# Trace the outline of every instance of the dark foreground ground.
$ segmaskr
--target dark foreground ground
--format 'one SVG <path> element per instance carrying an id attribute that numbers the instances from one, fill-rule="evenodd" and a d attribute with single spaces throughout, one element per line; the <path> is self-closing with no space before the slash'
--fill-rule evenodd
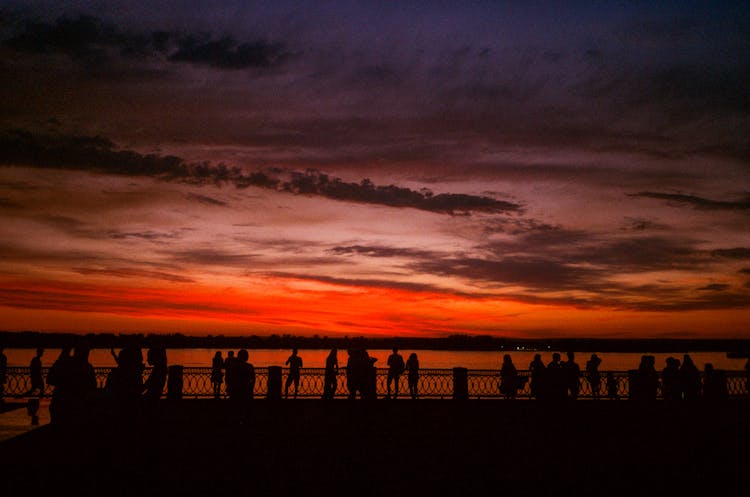
<path id="1" fill-rule="evenodd" d="M 531 402 L 479 401 L 425 401 L 329 402 L 307 400 L 278 402 L 256 401 L 241 421 L 225 401 L 188 401 L 177 403 L 162 402 L 152 416 L 138 421 L 111 423 L 102 415 L 98 422 L 63 432 L 50 425 L 0 444 L 0 495 L 184 495 L 215 496 L 258 495 L 321 496 L 506 495 L 555 496 L 682 495 L 723 496 L 750 495 L 750 405 L 740 401 L 717 406 L 664 405 L 639 406 L 626 402 L 579 402 L 574 405 L 553 406 Z"/>

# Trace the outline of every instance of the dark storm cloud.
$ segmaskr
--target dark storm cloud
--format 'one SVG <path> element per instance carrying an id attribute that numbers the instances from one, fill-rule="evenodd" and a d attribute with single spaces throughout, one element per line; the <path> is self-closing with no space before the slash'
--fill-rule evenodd
<path id="1" fill-rule="evenodd" d="M 750 210 L 750 196 L 738 201 L 713 200 L 691 195 L 653 192 L 640 192 L 632 194 L 626 194 L 631 197 L 641 197 L 665 200 L 671 203 L 683 204 L 692 206 L 697 209 L 708 210 L 732 210 L 741 211 Z"/>
<path id="2" fill-rule="evenodd" d="M 291 56 L 284 43 L 266 41 L 262 39 L 250 42 L 239 42 L 227 35 L 217 39 L 209 33 L 189 34 L 166 30 L 143 33 L 122 28 L 88 15 L 81 15 L 76 18 L 61 17 L 54 22 L 24 21 L 18 33 L 4 41 L 3 45 L 16 51 L 41 54 L 63 53 L 73 58 L 92 64 L 101 64 L 116 56 L 133 60 L 164 56 L 168 61 L 194 64 L 220 69 L 232 70 L 254 68 L 268 68 L 280 65 Z"/>
<path id="3" fill-rule="evenodd" d="M 418 191 L 392 185 L 375 185 L 367 178 L 358 183 L 350 182 L 310 169 L 303 172 L 291 172 L 288 180 L 273 176 L 283 170 L 258 171 L 246 173 L 239 168 L 207 163 L 188 163 L 179 157 L 150 154 L 144 155 L 129 150 L 117 150 L 112 142 L 105 138 L 51 135 L 37 135 L 21 130 L 11 130 L 0 135 L 0 165 L 20 165 L 43 168 L 79 170 L 127 176 L 146 176 L 167 181 L 177 181 L 197 185 L 230 183 L 241 189 L 252 186 L 303 195 L 314 195 L 336 200 L 404 208 L 413 208 L 443 214 L 464 214 L 472 212 L 517 213 L 522 211 L 521 205 L 488 197 L 458 193 L 443 193 L 437 194 L 425 189 Z"/>

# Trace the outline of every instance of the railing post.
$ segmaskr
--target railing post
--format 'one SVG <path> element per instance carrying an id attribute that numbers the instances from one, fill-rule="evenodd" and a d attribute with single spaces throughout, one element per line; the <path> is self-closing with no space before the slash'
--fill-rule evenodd
<path id="1" fill-rule="evenodd" d="M 468 400 L 469 397 L 468 392 L 468 372 L 467 368 L 461 367 L 455 367 L 453 370 L 453 400 Z"/>
<path id="2" fill-rule="evenodd" d="M 267 399 L 272 400 L 277 400 L 281 399 L 282 383 L 282 368 L 279 366 L 268 366 L 267 393 Z"/>
<path id="3" fill-rule="evenodd" d="M 183 395 L 183 366 L 179 365 L 171 365 L 168 369 L 167 400 L 181 400 Z"/>

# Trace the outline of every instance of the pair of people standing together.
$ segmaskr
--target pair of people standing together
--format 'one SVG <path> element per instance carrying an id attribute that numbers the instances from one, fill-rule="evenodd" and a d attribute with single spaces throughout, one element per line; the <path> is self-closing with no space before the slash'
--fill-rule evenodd
<path id="1" fill-rule="evenodd" d="M 403 358 L 398 352 L 398 348 L 392 348 L 393 353 L 389 356 L 387 364 L 388 365 L 387 386 L 387 398 L 391 398 L 391 384 L 394 383 L 394 399 L 398 398 L 400 377 L 406 369 L 408 372 L 408 385 L 411 397 L 415 400 L 418 396 L 419 362 L 416 353 L 411 353 L 405 364 Z"/>

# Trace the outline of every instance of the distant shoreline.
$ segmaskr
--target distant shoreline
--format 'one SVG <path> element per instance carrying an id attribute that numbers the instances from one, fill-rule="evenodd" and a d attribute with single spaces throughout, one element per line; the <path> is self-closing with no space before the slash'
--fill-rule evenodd
<path id="1" fill-rule="evenodd" d="M 280 335 L 258 336 L 188 336 L 180 334 L 159 335 L 98 333 L 84 334 L 56 333 L 23 331 L 25 332 L 0 332 L 0 346 L 7 348 L 60 348 L 85 339 L 92 348 L 120 347 L 125 343 L 135 340 L 142 346 L 160 345 L 170 348 L 194 349 L 213 348 L 288 349 L 295 347 L 302 349 L 320 349 L 362 347 L 373 349 L 389 349 L 393 347 L 412 350 L 491 351 L 538 351 L 542 352 L 570 350 L 580 352 L 725 352 L 737 357 L 750 357 L 750 339 L 642 339 L 557 338 L 535 339 L 505 338 L 482 335 L 454 335 L 438 338 L 402 337 L 333 337 Z"/>

